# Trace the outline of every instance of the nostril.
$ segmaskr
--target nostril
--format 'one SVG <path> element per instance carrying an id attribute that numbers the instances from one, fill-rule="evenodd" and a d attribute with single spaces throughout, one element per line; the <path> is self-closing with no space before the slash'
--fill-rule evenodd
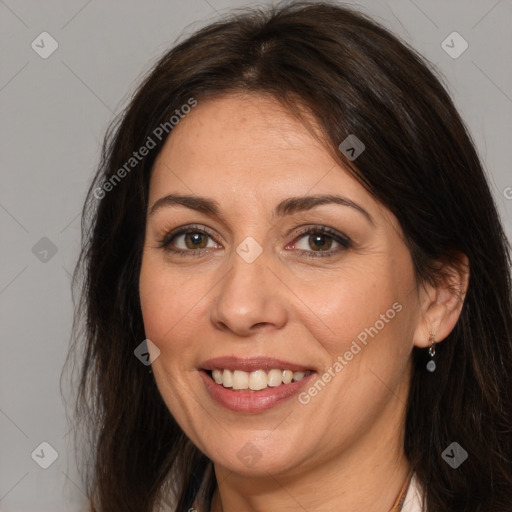
<path id="1" fill-rule="evenodd" d="M 268 325 L 268 322 L 259 322 L 261 323 L 257 323 L 252 326 L 253 328 L 256 327 L 260 326 L 264 326 Z"/>

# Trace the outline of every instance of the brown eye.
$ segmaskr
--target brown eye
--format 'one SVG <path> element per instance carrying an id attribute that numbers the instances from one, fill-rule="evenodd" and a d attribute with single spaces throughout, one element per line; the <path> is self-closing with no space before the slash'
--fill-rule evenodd
<path id="1" fill-rule="evenodd" d="M 186 247 L 189 249 L 205 248 L 207 244 L 207 236 L 203 233 L 194 231 L 183 234 Z"/>
<path id="2" fill-rule="evenodd" d="M 326 226 L 320 226 L 304 230 L 300 233 L 292 244 L 293 248 L 297 250 L 298 254 L 310 257 L 327 256 L 334 256 L 351 247 L 351 240 L 345 235 Z"/>
<path id="3" fill-rule="evenodd" d="M 330 236 L 322 234 L 313 234 L 308 236 L 309 246 L 312 250 L 318 250 L 322 251 L 325 250 L 329 250 L 332 246 L 333 239 Z"/>
<path id="4" fill-rule="evenodd" d="M 167 234 L 160 242 L 160 247 L 170 252 L 193 255 L 203 254 L 203 250 L 215 249 L 220 248 L 210 233 L 203 229 L 189 226 Z"/>

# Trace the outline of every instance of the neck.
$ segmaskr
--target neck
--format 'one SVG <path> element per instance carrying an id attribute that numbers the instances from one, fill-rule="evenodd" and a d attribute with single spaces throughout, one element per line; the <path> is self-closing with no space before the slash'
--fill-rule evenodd
<path id="1" fill-rule="evenodd" d="M 361 437 L 347 449 L 316 466 L 304 465 L 282 474 L 266 472 L 262 475 L 251 477 L 236 474 L 225 468 L 215 465 L 215 472 L 218 485 L 213 498 L 211 512 L 221 512 L 235 510 L 258 512 L 273 510 L 288 512 L 303 510 L 310 512 L 337 512 L 341 511 L 362 512 L 390 512 L 410 472 L 410 466 L 403 452 L 403 427 L 405 419 L 405 407 L 403 402 L 395 398 L 390 400 L 390 407 L 365 435 Z"/>

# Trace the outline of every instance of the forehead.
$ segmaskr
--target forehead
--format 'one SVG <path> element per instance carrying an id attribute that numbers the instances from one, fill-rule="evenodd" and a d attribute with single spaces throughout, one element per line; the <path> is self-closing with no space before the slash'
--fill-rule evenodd
<path id="1" fill-rule="evenodd" d="M 334 163 L 325 150 L 304 125 L 300 122 L 276 100 L 268 96 L 256 95 L 230 95 L 198 102 L 197 106 L 173 129 L 162 150 L 155 167 L 163 160 L 167 161 L 171 160 L 177 165 L 188 167 L 198 164 L 222 167 L 227 170 L 231 168 L 242 171 L 251 167 L 263 170 L 276 162 L 287 163 L 304 163 L 315 151 L 316 161 L 321 155 L 324 165 L 330 166 Z M 274 167 L 274 172 L 280 171 Z"/>
<path id="2" fill-rule="evenodd" d="M 380 209 L 379 204 L 364 188 L 330 153 L 315 134 L 320 132 L 311 118 L 311 125 L 305 125 L 276 100 L 268 96 L 256 95 L 230 95 L 201 102 L 174 127 L 155 163 L 151 180 L 150 204 L 161 194 L 175 192 L 200 194 L 227 200 L 233 205 L 238 203 L 247 207 L 268 202 L 275 203 L 287 196 L 299 196 L 313 194 L 339 193 L 376 210 Z"/>

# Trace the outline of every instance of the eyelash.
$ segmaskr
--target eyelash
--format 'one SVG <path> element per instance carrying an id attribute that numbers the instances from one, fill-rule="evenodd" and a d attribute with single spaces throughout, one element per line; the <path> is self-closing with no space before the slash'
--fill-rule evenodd
<path id="1" fill-rule="evenodd" d="M 304 237 L 305 235 L 324 234 L 342 246 L 335 250 L 321 251 L 317 251 L 297 249 L 296 252 L 307 257 L 314 258 L 335 256 L 342 251 L 351 247 L 351 241 L 347 236 L 332 229 L 326 226 L 317 226 L 313 227 L 308 227 L 296 234 L 294 241 Z M 191 256 L 196 257 L 203 255 L 207 248 L 199 249 L 191 249 L 187 250 L 171 248 L 170 245 L 173 240 L 180 235 L 187 234 L 200 233 L 214 240 L 214 236 L 207 230 L 198 226 L 190 225 L 166 234 L 159 242 L 159 247 L 165 251 L 185 257 Z"/>
<path id="2" fill-rule="evenodd" d="M 297 249 L 296 252 L 301 255 L 312 258 L 331 257 L 337 255 L 341 252 L 351 247 L 351 241 L 347 236 L 332 229 L 326 226 L 317 226 L 313 227 L 308 227 L 298 232 L 295 236 L 294 241 L 302 238 L 307 235 L 322 234 L 327 235 L 341 246 L 336 249 L 324 251 L 317 251 Z"/>
<path id="3" fill-rule="evenodd" d="M 213 235 L 205 229 L 198 226 L 190 225 L 192 226 L 186 226 L 175 231 L 172 231 L 164 236 L 164 237 L 159 243 L 159 247 L 167 252 L 173 253 L 185 257 L 191 256 L 196 257 L 203 255 L 206 249 L 190 250 L 176 249 L 169 247 L 173 239 L 183 234 L 200 233 L 213 239 Z"/>

